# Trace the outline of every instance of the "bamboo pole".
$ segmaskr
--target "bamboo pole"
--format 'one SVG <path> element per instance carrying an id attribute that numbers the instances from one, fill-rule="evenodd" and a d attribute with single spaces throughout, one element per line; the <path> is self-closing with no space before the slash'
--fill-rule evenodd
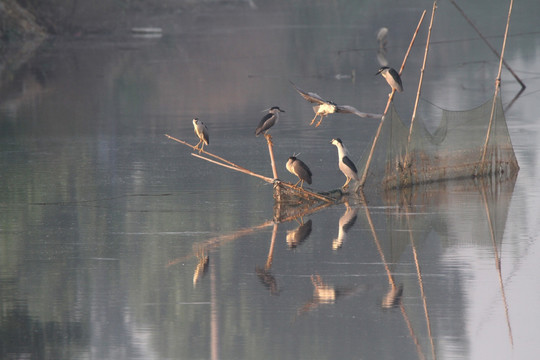
<path id="1" fill-rule="evenodd" d="M 417 109 L 420 97 L 423 80 L 424 73 L 427 60 L 432 29 L 435 12 L 437 8 L 437 1 L 435 0 L 433 4 L 432 12 L 429 26 L 428 31 L 425 50 L 422 67 L 421 69 L 416 99 L 415 100 L 413 112 L 410 125 L 407 144 L 406 152 L 405 161 L 408 162 L 408 152 L 412 134 L 414 122 L 416 118 Z"/>
<path id="2" fill-rule="evenodd" d="M 278 176 L 275 162 L 273 150 L 273 146 L 272 139 L 271 135 L 267 134 L 265 134 L 265 137 L 267 141 L 268 147 L 271 163 L 272 170 L 274 178 L 274 179 L 278 179 Z"/>
<path id="3" fill-rule="evenodd" d="M 373 141 L 368 158 L 366 162 L 365 168 L 361 180 L 360 178 L 359 187 L 363 187 L 367 178 L 367 174 L 378 139 L 380 135 L 385 118 L 387 112 L 392 101 L 395 91 L 393 88 L 391 93 L 380 121 L 380 123 Z M 416 29 L 411 40 L 409 47 L 404 57 L 404 58 L 399 72 L 400 76 L 404 68 L 411 49 L 415 41 L 417 34 L 425 16 L 427 10 L 424 10 L 419 21 Z"/>
<path id="4" fill-rule="evenodd" d="M 483 174 L 485 165 L 485 159 L 487 151 L 488 144 L 490 139 L 496 104 L 497 97 L 500 89 L 502 67 L 508 34 L 510 21 L 513 5 L 513 0 L 510 0 L 505 32 L 503 42 L 499 64 L 498 72 L 497 77 L 495 83 L 495 89 L 492 106 L 490 118 L 485 141 L 483 149 L 480 167 L 480 174 Z"/>
<path id="5" fill-rule="evenodd" d="M 501 59 L 501 55 L 497 51 L 488 41 L 474 24 L 467 16 L 463 10 L 457 5 L 454 0 L 449 0 L 456 8 L 469 24 L 476 32 L 479 36 L 496 56 L 499 59 Z M 503 63 L 507 70 L 511 73 L 521 86 L 522 88 L 520 92 L 524 90 L 526 86 L 513 70 L 506 62 L 507 61 L 502 60 Z"/>

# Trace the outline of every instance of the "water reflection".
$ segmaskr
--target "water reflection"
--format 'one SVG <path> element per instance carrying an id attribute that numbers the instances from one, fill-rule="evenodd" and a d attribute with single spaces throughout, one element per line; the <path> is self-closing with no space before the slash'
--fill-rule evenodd
<path id="1" fill-rule="evenodd" d="M 287 109 L 287 118 L 273 129 L 277 163 L 284 163 L 293 151 L 299 151 L 317 177 L 317 188 L 326 190 L 336 185 L 337 164 L 333 150 L 320 145 L 343 132 L 349 134 L 351 153 L 360 155 L 368 147 L 377 125 L 346 114 L 327 118 L 316 131 L 304 123 L 314 115 L 288 84 L 288 79 L 374 113 L 385 107 L 387 85 L 373 78 L 377 48 L 375 29 L 392 24 L 386 56 L 391 64 L 405 48 L 419 12 L 376 2 L 359 8 L 357 2 L 320 2 L 315 6 L 279 5 L 257 17 L 238 11 L 224 14 L 206 13 L 183 17 L 176 34 L 165 33 L 158 39 L 72 39 L 46 44 L 3 91 L 0 106 L 2 175 L 0 179 L 0 257 L 2 358 L 215 358 L 346 359 L 445 358 L 526 358 L 535 355 L 536 309 L 529 300 L 539 297 L 533 284 L 537 268 L 537 136 L 533 122 L 537 106 L 529 95 L 515 101 L 508 118 L 522 169 L 518 179 L 437 183 L 398 192 L 367 192 L 364 199 L 349 199 L 349 203 L 300 207 L 273 203 L 271 186 L 244 175 L 223 171 L 198 160 L 162 135 L 167 132 L 193 140 L 192 118 L 199 115 L 211 125 L 213 150 L 270 177 L 265 145 L 253 137 L 254 114 L 270 99 Z M 434 71 L 427 71 L 426 94 L 453 108 L 464 109 L 485 99 L 482 82 L 491 82 L 492 66 L 474 40 L 447 42 L 469 37 L 441 2 L 439 40 L 432 48 Z M 538 42 L 533 35 L 515 36 L 511 59 L 518 69 L 536 69 Z M 538 20 L 530 15 L 515 26 L 530 29 Z M 482 23 L 497 34 L 492 13 Z M 343 74 L 355 74 L 354 81 L 336 81 Z M 536 14 L 537 2 L 528 2 L 529 14 Z M 411 103 L 406 90 L 396 102 Z M 534 73 L 526 79 L 535 94 Z M 404 72 L 404 80 L 414 84 L 411 72 Z M 361 48 L 365 50 L 338 53 L 339 49 Z M 410 70 L 419 62 L 412 54 Z M 327 9 L 337 17 L 326 17 Z"/>

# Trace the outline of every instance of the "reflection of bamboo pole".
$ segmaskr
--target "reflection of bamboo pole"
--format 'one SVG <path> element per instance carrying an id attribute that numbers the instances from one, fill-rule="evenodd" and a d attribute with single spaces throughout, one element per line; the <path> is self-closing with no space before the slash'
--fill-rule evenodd
<path id="1" fill-rule="evenodd" d="M 437 1 L 435 0 L 433 4 L 432 12 L 429 26 L 428 31 L 425 50 L 422 67 L 421 69 L 416 99 L 415 100 L 411 122 L 409 132 L 407 146 L 407 154 L 408 152 L 409 146 L 411 139 L 414 122 L 416 118 L 416 114 L 422 87 L 424 73 L 429 49 L 431 34 L 435 12 L 437 5 Z M 408 161 L 408 157 L 406 156 L 404 161 Z"/>
<path id="2" fill-rule="evenodd" d="M 216 360 L 220 359 L 219 348 L 219 318 L 217 302 L 216 277 L 215 270 L 216 266 L 211 264 L 210 277 L 210 290 L 211 300 L 210 323 L 211 329 L 210 344 L 211 360 Z"/>
<path id="3" fill-rule="evenodd" d="M 272 234 L 270 247 L 269 252 L 267 257 L 267 261 L 265 265 L 265 270 L 270 270 L 272 265 L 273 259 L 273 252 L 276 238 L 277 234 L 278 224 L 274 223 Z"/>
<path id="4" fill-rule="evenodd" d="M 487 130 L 485 142 L 483 148 L 481 162 L 480 174 L 483 174 L 485 165 L 485 160 L 487 149 L 491 134 L 491 130 L 493 122 L 496 105 L 496 102 L 500 88 L 502 68 L 502 64 L 504 57 L 505 50 L 509 27 L 510 19 L 512 11 L 513 5 L 513 0 L 510 1 L 505 32 L 503 42 L 500 58 L 498 72 L 497 77 L 495 83 L 495 89 L 492 106 L 489 124 Z"/>
<path id="5" fill-rule="evenodd" d="M 501 59 L 501 55 L 497 51 L 482 34 L 479 30 L 474 24 L 467 16 L 463 10 L 458 6 L 454 0 L 449 0 L 456 8 L 469 24 L 486 44 L 495 55 L 499 59 Z M 514 77 L 522 87 L 520 93 L 527 87 L 522 81 L 506 62 L 506 61 L 502 60 L 502 62 L 507 69 Z"/>
<path id="6" fill-rule="evenodd" d="M 427 301 L 424 290 L 422 276 L 415 244 L 412 236 L 412 232 L 410 232 L 410 239 L 414 257 L 419 285 L 420 287 L 421 294 L 426 321 L 427 330 L 430 341 L 432 352 L 432 359 L 436 359 L 435 347 L 431 329 L 431 325 L 427 305 Z"/>
<path id="7" fill-rule="evenodd" d="M 274 221 L 267 221 L 259 225 L 247 228 L 241 229 L 230 234 L 216 236 L 201 242 L 192 246 L 197 249 L 204 248 L 208 250 L 212 248 L 220 246 L 230 241 L 232 241 L 267 227 L 273 225 Z M 167 263 L 167 267 L 180 263 L 192 257 L 198 255 L 196 250 L 191 253 L 181 258 L 171 260 Z"/>
<path id="8" fill-rule="evenodd" d="M 389 284 L 391 285 L 392 289 L 396 289 L 396 284 L 388 265 L 383 251 L 378 238 L 375 228 L 373 224 L 368 206 L 362 191 L 358 193 L 364 205 L 367 220 L 376 246 L 387 273 Z M 417 349 L 420 359 L 426 359 L 422 351 L 420 343 L 413 329 L 403 304 L 400 299 L 400 309 L 408 328 L 410 334 L 414 342 Z"/>
<path id="9" fill-rule="evenodd" d="M 496 241 L 494 230 L 494 226 L 491 217 L 487 201 L 487 197 L 485 191 L 485 185 L 481 178 L 480 186 L 485 210 L 489 228 L 495 256 L 495 265 L 497 270 L 501 292 L 505 313 L 506 320 L 508 329 L 510 342 L 513 347 L 513 338 L 511 325 L 509 315 L 508 304 L 506 299 L 501 269 L 501 262 L 499 257 L 499 253 Z"/>
<path id="10" fill-rule="evenodd" d="M 392 101 L 396 89 L 392 89 L 384 111 L 382 116 L 375 136 L 372 144 L 370 152 L 368 156 L 363 174 L 359 182 L 359 187 L 363 187 L 367 178 L 367 174 L 377 142 L 380 135 L 385 118 L 387 112 Z M 426 13 L 425 9 L 422 14 L 416 29 L 411 40 L 409 47 L 406 53 L 400 69 L 399 74 L 401 75 L 407 60 L 408 56 L 413 45 L 422 22 Z"/>

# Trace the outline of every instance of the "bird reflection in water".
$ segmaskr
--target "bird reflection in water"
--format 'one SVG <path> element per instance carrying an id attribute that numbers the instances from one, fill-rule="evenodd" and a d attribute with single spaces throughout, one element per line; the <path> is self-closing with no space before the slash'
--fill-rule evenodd
<path id="1" fill-rule="evenodd" d="M 306 222 L 299 225 L 296 229 L 288 230 L 287 232 L 286 241 L 290 249 L 297 247 L 309 237 L 312 231 L 312 221 L 311 219 Z"/>
<path id="2" fill-rule="evenodd" d="M 270 268 L 262 268 L 258 266 L 255 267 L 256 274 L 262 284 L 270 291 L 271 295 L 279 295 L 280 291 L 279 291 L 276 278 L 272 275 L 271 270 Z"/>
<path id="3" fill-rule="evenodd" d="M 338 237 L 333 240 L 332 245 L 332 250 L 337 250 L 341 248 L 347 236 L 347 232 L 352 228 L 356 221 L 357 217 L 358 209 L 357 207 L 353 208 L 352 209 L 349 205 L 346 201 L 346 210 L 343 214 L 339 220 L 339 226 Z"/>
<path id="4" fill-rule="evenodd" d="M 197 266 L 196 266 L 193 278 L 193 286 L 196 287 L 197 283 L 203 278 L 206 273 L 208 269 L 209 263 L 209 257 L 207 254 L 206 250 L 203 248 L 199 248 L 197 252 L 197 256 L 198 262 Z"/>
<path id="5" fill-rule="evenodd" d="M 401 299 L 401 298 L 403 291 L 403 285 L 401 284 L 399 285 L 392 285 L 387 293 L 383 298 L 381 303 L 381 307 L 384 309 L 390 309 L 399 306 Z"/>
<path id="6" fill-rule="evenodd" d="M 314 287 L 313 296 L 312 300 L 301 307 L 298 311 L 298 316 L 304 313 L 316 309 L 319 305 L 326 304 L 334 304 L 337 300 L 339 298 L 347 296 L 355 292 L 356 289 L 351 287 L 346 288 L 344 287 L 336 287 L 330 284 L 324 283 L 320 275 L 312 275 L 311 280 Z"/>

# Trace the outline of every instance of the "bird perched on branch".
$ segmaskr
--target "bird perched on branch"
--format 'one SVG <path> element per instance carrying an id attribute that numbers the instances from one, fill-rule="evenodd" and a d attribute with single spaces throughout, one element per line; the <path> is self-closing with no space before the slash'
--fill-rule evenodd
<path id="1" fill-rule="evenodd" d="M 401 78 L 398 72 L 394 69 L 387 66 L 382 66 L 375 75 L 377 75 L 381 74 L 385 79 L 392 89 L 396 90 L 398 92 L 402 92 L 403 88 Z"/>
<path id="2" fill-rule="evenodd" d="M 315 113 L 315 117 L 311 121 L 310 125 L 314 125 L 313 124 L 320 115 L 320 119 L 316 126 L 317 127 L 322 123 L 323 118 L 330 114 L 337 113 L 348 113 L 356 115 L 360 117 L 373 118 L 380 118 L 382 115 L 361 112 L 352 106 L 346 105 L 338 105 L 331 101 L 325 100 L 315 93 L 311 92 L 307 92 L 299 88 L 293 83 L 291 83 L 300 95 L 305 99 L 311 103 L 315 103 L 319 105 L 312 106 Z"/>
<path id="3" fill-rule="evenodd" d="M 353 179 L 357 181 L 359 180 L 358 173 L 356 166 L 348 156 L 348 152 L 340 138 L 336 138 L 331 140 L 331 144 L 335 145 L 337 147 L 338 153 L 339 168 L 343 173 L 346 177 L 346 181 L 342 188 L 344 189 L 348 186 L 349 182 Z"/>
<path id="4" fill-rule="evenodd" d="M 199 141 L 195 147 L 195 149 L 198 149 L 199 153 L 203 151 L 204 145 L 209 145 L 209 135 L 208 130 L 205 124 L 197 118 L 194 118 L 193 121 L 194 131 L 196 135 L 199 139 Z M 197 146 L 201 145 L 200 150 Z"/>
<path id="5" fill-rule="evenodd" d="M 303 188 L 304 181 L 311 185 L 312 181 L 312 173 L 306 164 L 302 161 L 298 159 L 294 156 L 290 156 L 286 164 L 286 169 L 291 173 L 299 178 L 299 181 L 294 185 L 297 186 L 301 182 L 300 188 Z"/>
<path id="6" fill-rule="evenodd" d="M 277 106 L 274 106 L 269 109 L 268 108 L 268 113 L 261 119 L 258 126 L 255 131 L 255 135 L 258 136 L 263 132 L 266 134 L 267 131 L 278 122 L 279 118 L 279 113 L 282 112 L 286 112 Z"/>

